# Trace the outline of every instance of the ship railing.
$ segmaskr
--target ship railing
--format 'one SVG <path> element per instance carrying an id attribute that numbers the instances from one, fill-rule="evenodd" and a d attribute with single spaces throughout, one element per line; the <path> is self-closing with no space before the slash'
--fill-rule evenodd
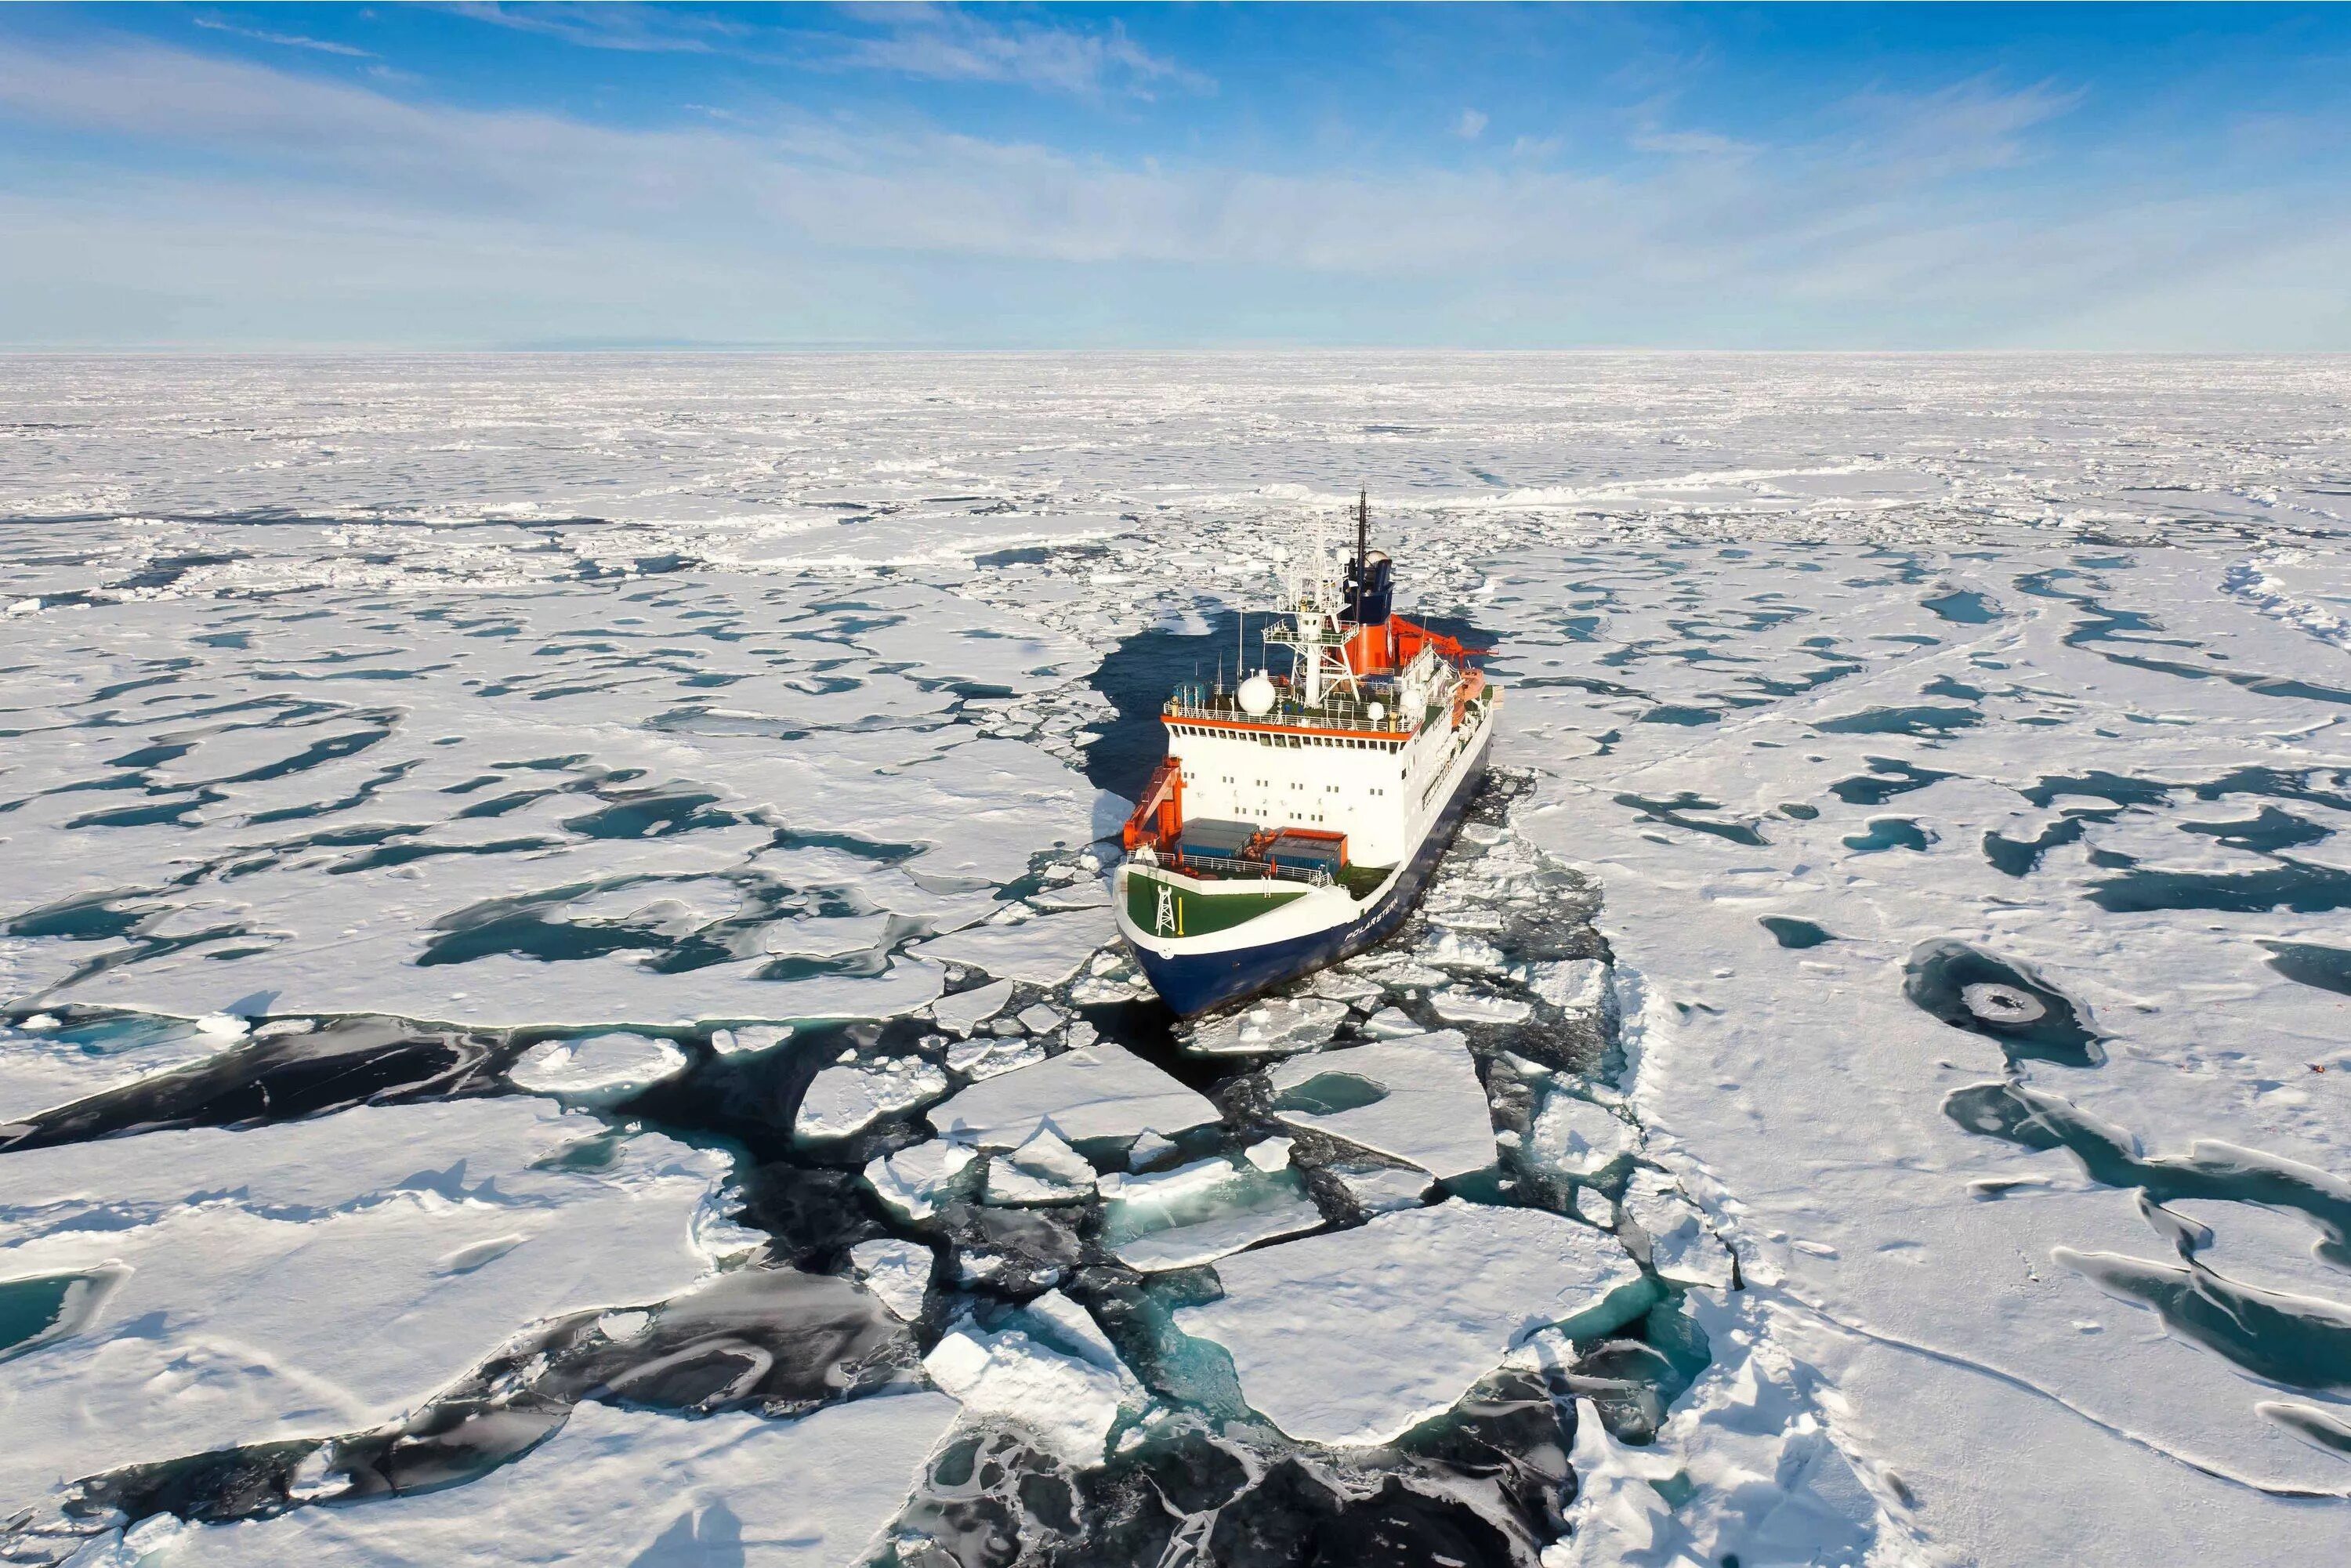
<path id="1" fill-rule="evenodd" d="M 1251 715 L 1231 701 L 1201 704 L 1172 699 L 1163 706 L 1163 717 L 1209 722 L 1233 722 L 1308 728 L 1339 728 L 1367 732 L 1402 735 L 1410 733 L 1413 726 L 1392 711 L 1374 720 L 1361 707 L 1331 704 L 1318 709 L 1289 709 L 1279 707 L 1262 715 Z"/>
<path id="2" fill-rule="evenodd" d="M 1331 873 L 1324 870 L 1275 865 L 1268 862 L 1186 853 L 1171 862 L 1164 860 L 1160 863 L 1179 872 L 1207 871 L 1213 875 L 1235 877 L 1270 878 L 1300 882 L 1313 886 L 1330 886 L 1333 880 Z"/>

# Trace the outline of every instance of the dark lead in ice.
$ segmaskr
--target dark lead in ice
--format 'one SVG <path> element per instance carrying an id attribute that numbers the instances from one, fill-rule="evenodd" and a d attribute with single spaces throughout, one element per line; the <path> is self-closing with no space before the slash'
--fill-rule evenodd
<path id="1" fill-rule="evenodd" d="M 1913 1003 L 1948 1025 L 1994 1039 L 2011 1061 L 2039 1061 L 2076 1067 L 2096 1066 L 2105 1061 L 2099 1036 L 2084 1022 L 2071 1000 L 2024 968 L 1957 940 L 1942 939 L 1919 945 L 1905 966 L 1905 993 Z"/>

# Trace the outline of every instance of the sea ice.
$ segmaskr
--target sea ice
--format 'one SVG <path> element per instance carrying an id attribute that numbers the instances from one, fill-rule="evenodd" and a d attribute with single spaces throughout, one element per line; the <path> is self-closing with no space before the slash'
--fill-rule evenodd
<path id="1" fill-rule="evenodd" d="M 1669 1176 L 1644 1166 L 1634 1169 L 1620 1207 L 1646 1239 L 1653 1268 L 1670 1283 L 1726 1290 L 1732 1280 L 1731 1260 L 1722 1243 L 1714 1236 Z"/>
<path id="2" fill-rule="evenodd" d="M 1106 909 L 1087 909 L 1038 916 L 1023 921 L 974 925 L 912 948 L 914 955 L 936 962 L 967 964 L 1005 979 L 1022 980 L 1042 986 L 1056 986 L 1076 972 L 1088 957 L 1114 937 L 1114 927 Z"/>
<path id="3" fill-rule="evenodd" d="M 671 1040 L 619 1031 L 576 1039 L 550 1040 L 529 1048 L 508 1071 L 507 1079 L 525 1091 L 553 1095 L 569 1103 L 591 1107 L 616 1103 L 682 1071 L 688 1062 L 684 1052 Z"/>
<path id="4" fill-rule="evenodd" d="M 1214 1103 L 1122 1047 L 1105 1043 L 1068 1051 L 1050 1060 L 973 1084 L 929 1113 L 931 1121 L 950 1136 L 988 1150 L 1016 1148 L 1048 1123 L 1067 1142 L 1133 1136 L 1147 1129 L 1169 1135 L 1219 1120 L 1221 1114 Z"/>
<path id="5" fill-rule="evenodd" d="M 696 1222 L 730 1169 L 725 1156 L 645 1134 L 621 1142 L 616 1160 L 600 1169 L 559 1167 L 549 1157 L 605 1129 L 593 1118 L 517 1096 L 345 1111 L 334 1116 L 241 1131 L 169 1132 L 8 1153 L 0 1216 L 0 1271 L 13 1278 L 121 1271 L 94 1316 L 76 1333 L 0 1363 L 0 1398 L 16 1440 L 0 1447 L 0 1507 L 37 1503 L 57 1483 L 104 1469 L 243 1444 L 365 1428 L 407 1410 L 529 1322 L 567 1312 L 659 1300 L 685 1289 L 713 1265 L 696 1241 Z"/>
<path id="6" fill-rule="evenodd" d="M 1132 1380 L 1088 1357 L 1055 1350 L 1018 1328 L 987 1333 L 967 1322 L 946 1334 L 925 1359 L 925 1369 L 939 1387 L 962 1404 L 967 1416 L 991 1416 L 1008 1419 L 1033 1433 L 1049 1450 L 1080 1469 L 1100 1466 L 1123 1405 L 1135 1391 Z"/>
<path id="7" fill-rule="evenodd" d="M 931 1014 L 942 1029 L 953 1036 L 968 1036 L 980 1022 L 993 1017 L 1009 1002 L 1015 990 L 1012 980 L 1005 979 L 941 998 L 932 1005 Z"/>
<path id="8" fill-rule="evenodd" d="M 942 1068 L 918 1055 L 866 1057 L 852 1054 L 848 1060 L 827 1067 L 817 1075 L 804 1095 L 794 1120 L 795 1135 L 803 1139 L 836 1138 L 856 1133 L 878 1120 L 921 1104 L 946 1092 L 949 1083 Z"/>
<path id="9" fill-rule="evenodd" d="M 859 1276 L 898 1319 L 914 1322 L 922 1314 L 935 1260 L 930 1249 L 919 1243 L 895 1239 L 880 1239 L 857 1244 L 851 1250 L 851 1260 Z"/>
<path id="10" fill-rule="evenodd" d="M 1483 1207 L 1453 1198 L 1434 1207 L 1380 1215 L 1363 1226 L 1228 1257 L 1215 1265 L 1226 1294 L 1217 1301 L 1176 1311 L 1183 1332 L 1214 1341 L 1231 1354 L 1247 1402 L 1294 1438 L 1337 1444 L 1383 1443 L 1449 1407 L 1515 1344 L 1546 1325 L 1577 1336 L 1606 1332 L 1643 1308 L 1652 1290 L 1615 1239 L 1541 1210 Z"/>
<path id="11" fill-rule="evenodd" d="M 1103 1216 L 1103 1237 L 1123 1262 L 1144 1273 L 1194 1266 L 1268 1239 L 1321 1228 L 1324 1218 L 1287 1164 L 1287 1140 L 1265 1140 L 1247 1150 L 1238 1161 L 1216 1156 L 1157 1173 L 1102 1178 L 1102 1192 L 1111 1199 Z M 1269 1145 L 1282 1145 L 1275 1161 Z"/>
<path id="12" fill-rule="evenodd" d="M 1555 1083 L 1545 1092 L 1525 1147 L 1530 1157 L 1543 1167 L 1568 1177 L 1583 1178 L 1596 1175 L 1638 1145 L 1638 1134 L 1625 1120 Z"/>
<path id="13" fill-rule="evenodd" d="M 273 1568 L 328 1563 L 425 1568 L 467 1561 L 517 1563 L 755 1562 L 802 1568 L 852 1568 L 869 1558 L 913 1488 L 930 1452 L 958 1417 L 956 1402 L 933 1392 L 918 1391 L 855 1399 L 784 1423 L 735 1411 L 695 1419 L 591 1403 L 577 1405 L 559 1432 L 520 1459 L 462 1488 L 333 1506 L 299 1508 L 270 1519 L 187 1529 L 171 1540 L 167 1560 L 193 1568 Z"/>
<path id="14" fill-rule="evenodd" d="M 1416 1165 L 1442 1178 L 1461 1176 L 1493 1164 L 1495 1154 L 1488 1102 L 1473 1060 L 1458 1030 L 1442 1030 L 1292 1058 L 1271 1071 L 1275 1115 L 1291 1125 L 1311 1129 Z"/>
<path id="15" fill-rule="evenodd" d="M 1097 1178 L 1092 1166 L 1047 1125 L 1041 1125 L 1016 1149 L 998 1153 L 990 1158 L 986 1187 L 987 1203 L 1007 1205 L 1071 1202 L 1083 1198 L 1093 1193 Z"/>
<path id="16" fill-rule="evenodd" d="M 1349 1009 L 1343 1001 L 1309 998 L 1294 999 L 1270 998 L 1236 1012 L 1201 1021 L 1185 1045 L 1193 1053 L 1209 1056 L 1262 1054 L 1305 1049 L 1328 1041 Z"/>
<path id="17" fill-rule="evenodd" d="M 883 1202 L 913 1221 L 930 1218 L 941 1195 L 960 1184 L 962 1174 L 977 1156 L 974 1150 L 964 1143 L 934 1139 L 870 1161 L 863 1172 L 866 1180 Z"/>

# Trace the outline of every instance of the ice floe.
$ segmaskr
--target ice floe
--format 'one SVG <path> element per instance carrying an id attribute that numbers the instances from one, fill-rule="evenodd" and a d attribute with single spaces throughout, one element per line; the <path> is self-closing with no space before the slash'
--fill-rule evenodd
<path id="1" fill-rule="evenodd" d="M 946 1074 L 939 1066 L 919 1055 L 865 1057 L 853 1051 L 844 1052 L 841 1060 L 820 1071 L 803 1096 L 793 1124 L 798 1136 L 814 1139 L 840 1137 L 860 1131 L 874 1122 L 944 1095 L 949 1086 Z"/>
<path id="2" fill-rule="evenodd" d="M 674 1075 L 686 1065 L 686 1054 L 670 1040 L 626 1032 L 611 1032 L 578 1039 L 543 1041 L 526 1051 L 508 1071 L 508 1079 L 524 1091 L 554 1095 L 574 1104 L 589 1105 L 613 1104 Z"/>
<path id="3" fill-rule="evenodd" d="M 624 1140 L 603 1168 L 564 1168 L 551 1157 L 603 1130 L 593 1119 L 521 1098 L 348 1111 L 332 1117 L 233 1133 L 202 1129 L 8 1153 L 0 1214 L 0 1269 L 15 1279 L 118 1273 L 99 1307 L 74 1333 L 0 1363 L 0 1395 L 18 1439 L 0 1448 L 0 1491 L 14 1507 L 38 1502 L 58 1482 L 134 1461 L 161 1460 L 233 1445 L 362 1428 L 410 1408 L 523 1325 L 569 1311 L 657 1300 L 684 1289 L 714 1265 L 696 1241 L 696 1220 L 730 1168 L 723 1156 L 648 1134 Z"/>
<path id="4" fill-rule="evenodd" d="M 1453 1198 L 1437 1206 L 1381 1215 L 1363 1226 L 1225 1258 L 1215 1265 L 1225 1293 L 1215 1302 L 1178 1310 L 1176 1321 L 1185 1333 L 1216 1342 L 1231 1355 L 1247 1401 L 1293 1437 L 1336 1444 L 1384 1442 L 1447 1408 L 1516 1344 L 1548 1325 L 1579 1335 L 1604 1332 L 1643 1310 L 1652 1288 L 1614 1237 L 1541 1210 L 1482 1207 Z"/>
<path id="5" fill-rule="evenodd" d="M 1014 1149 L 1049 1124 L 1060 1137 L 1072 1143 L 1102 1138 L 1131 1137 L 1148 1130 L 1169 1135 L 1219 1120 L 1217 1105 L 1121 1046 L 1104 1043 L 1067 1051 L 1058 1057 L 973 1084 L 930 1112 L 931 1120 L 948 1136 L 986 1149 Z"/>
<path id="6" fill-rule="evenodd" d="M 946 1334 L 925 1359 L 925 1369 L 940 1388 L 961 1403 L 967 1416 L 987 1416 L 1014 1421 L 1073 1467 L 1083 1469 L 1100 1465 L 1123 1404 L 1140 1393 L 1131 1378 L 1091 1355 L 1060 1351 L 1017 1327 L 987 1333 L 967 1322 Z"/>
<path id="7" fill-rule="evenodd" d="M 1274 1115 L 1293 1126 L 1309 1128 L 1415 1165 L 1441 1178 L 1461 1176 L 1493 1164 L 1495 1152 L 1486 1094 L 1461 1033 L 1447 1030 L 1295 1057 L 1271 1071 Z"/>
<path id="8" fill-rule="evenodd" d="M 934 1392 L 918 1391 L 856 1400 L 784 1423 L 733 1412 L 695 1420 L 590 1403 L 577 1406 L 560 1431 L 520 1460 L 465 1487 L 343 1506 L 298 1509 L 274 1519 L 176 1530 L 162 1545 L 169 1562 L 225 1568 L 333 1562 L 427 1565 L 486 1558 L 511 1563 L 750 1561 L 804 1568 L 853 1568 L 879 1545 L 930 1453 L 958 1416 L 956 1403 Z"/>

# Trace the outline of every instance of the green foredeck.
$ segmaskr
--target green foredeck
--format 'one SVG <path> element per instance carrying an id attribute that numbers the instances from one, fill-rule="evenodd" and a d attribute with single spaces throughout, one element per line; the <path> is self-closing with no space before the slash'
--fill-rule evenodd
<path id="1" fill-rule="evenodd" d="M 1126 913 L 1133 925 L 1158 936 L 1201 936 L 1230 929 L 1301 896 L 1303 889 L 1279 882 L 1218 883 L 1215 894 L 1204 893 L 1141 870 L 1129 870 Z M 1160 897 L 1164 890 L 1168 900 L 1163 907 Z"/>

